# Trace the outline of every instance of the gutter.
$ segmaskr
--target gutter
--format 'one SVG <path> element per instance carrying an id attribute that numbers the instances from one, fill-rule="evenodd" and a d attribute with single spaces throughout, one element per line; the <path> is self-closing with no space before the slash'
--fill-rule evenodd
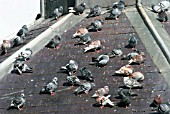
<path id="1" fill-rule="evenodd" d="M 151 21 L 145 11 L 141 3 L 142 3 L 141 0 L 136 0 L 136 4 L 138 11 L 140 14 L 146 25 L 150 31 L 154 38 L 156 42 L 160 48 L 168 62 L 170 65 L 170 52 L 164 42 L 161 37 L 158 33 Z"/>

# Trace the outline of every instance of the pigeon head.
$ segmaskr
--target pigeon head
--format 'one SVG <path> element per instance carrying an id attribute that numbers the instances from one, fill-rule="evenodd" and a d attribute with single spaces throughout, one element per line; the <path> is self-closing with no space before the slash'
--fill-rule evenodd
<path id="1" fill-rule="evenodd" d="M 95 83 L 91 83 L 91 87 L 97 86 L 95 84 Z"/>
<path id="2" fill-rule="evenodd" d="M 22 92 L 21 97 L 25 97 L 25 94 L 23 93 Z"/>
<path id="3" fill-rule="evenodd" d="M 70 60 L 69 62 L 70 64 L 74 64 L 76 62 L 74 60 Z"/>
<path id="4" fill-rule="evenodd" d="M 55 83 L 57 83 L 58 79 L 57 77 L 54 77 L 52 81 Z"/>
<path id="5" fill-rule="evenodd" d="M 63 6 L 59 6 L 58 10 L 61 12 L 63 11 Z"/>
<path id="6" fill-rule="evenodd" d="M 28 25 L 23 25 L 22 28 L 27 29 L 28 29 L 27 26 Z"/>
<path id="7" fill-rule="evenodd" d="M 81 6 L 86 7 L 86 3 L 82 3 Z"/>

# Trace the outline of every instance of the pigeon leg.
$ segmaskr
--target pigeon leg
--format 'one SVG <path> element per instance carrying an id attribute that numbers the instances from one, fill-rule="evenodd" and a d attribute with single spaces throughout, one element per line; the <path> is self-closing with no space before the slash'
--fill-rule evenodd
<path id="1" fill-rule="evenodd" d="M 85 90 L 85 94 L 88 94 L 87 90 L 86 92 Z"/>
<path id="2" fill-rule="evenodd" d="M 104 106 L 100 106 L 100 109 L 104 108 Z"/>
<path id="3" fill-rule="evenodd" d="M 18 108 L 20 111 L 23 110 L 22 108 L 18 107 Z"/>
<path id="4" fill-rule="evenodd" d="M 116 17 L 115 20 L 119 20 L 120 19 Z"/>
<path id="5" fill-rule="evenodd" d="M 54 96 L 55 94 L 55 92 L 51 92 L 51 96 Z"/>

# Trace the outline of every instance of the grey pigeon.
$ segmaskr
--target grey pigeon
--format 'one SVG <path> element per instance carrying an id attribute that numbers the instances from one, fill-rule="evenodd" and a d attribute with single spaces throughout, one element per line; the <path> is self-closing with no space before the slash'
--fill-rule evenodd
<path id="1" fill-rule="evenodd" d="M 109 105 L 113 107 L 114 106 L 116 105 L 109 99 L 111 96 L 112 95 L 108 95 L 106 96 L 100 96 L 96 99 L 97 103 L 98 103 L 102 106 L 100 106 L 101 110 L 104 106 Z"/>
<path id="2" fill-rule="evenodd" d="M 70 7 L 69 10 L 69 12 L 72 12 L 76 14 L 77 15 L 79 15 L 83 13 L 86 8 L 86 4 L 85 3 L 81 3 L 80 5 L 73 7 L 75 8 Z"/>
<path id="3" fill-rule="evenodd" d="M 160 104 L 157 109 L 159 113 L 160 114 L 169 114 L 170 110 L 169 106 L 166 104 Z"/>
<path id="4" fill-rule="evenodd" d="M 55 36 L 53 36 L 55 37 L 50 40 L 50 42 L 45 46 L 49 48 L 55 48 L 53 49 L 58 48 L 59 48 L 59 46 L 61 42 L 61 37 L 57 35 Z"/>
<path id="5" fill-rule="evenodd" d="M 99 5 L 95 5 L 93 9 L 92 7 L 90 10 L 89 16 L 88 14 L 87 18 L 91 17 L 95 17 L 100 15 L 102 11 L 101 7 Z"/>
<path id="6" fill-rule="evenodd" d="M 23 73 L 33 73 L 33 69 L 26 64 L 20 61 L 16 61 L 14 65 L 14 71 L 16 71 L 21 75 Z"/>
<path id="7" fill-rule="evenodd" d="M 131 100 L 129 96 L 122 96 L 124 97 L 120 100 L 121 101 L 117 103 L 117 106 L 122 107 L 126 107 L 126 109 L 129 105 L 130 107 Z"/>
<path id="8" fill-rule="evenodd" d="M 60 6 L 54 10 L 52 16 L 53 14 L 53 18 L 54 17 L 57 19 L 63 15 L 63 8 L 64 7 Z"/>
<path id="9" fill-rule="evenodd" d="M 91 42 L 91 36 L 88 34 L 84 34 L 86 35 L 83 35 L 79 37 L 79 41 L 74 44 L 76 45 L 83 45 L 87 44 Z"/>
<path id="10" fill-rule="evenodd" d="M 13 47 L 18 46 L 24 42 L 24 39 L 19 36 L 16 36 L 13 41 Z"/>
<path id="11" fill-rule="evenodd" d="M 17 36 L 21 37 L 21 38 L 25 39 L 27 33 L 29 32 L 28 29 L 27 25 L 23 25 L 21 29 L 18 31 Z"/>
<path id="12" fill-rule="evenodd" d="M 86 67 L 82 67 L 81 69 L 80 67 L 81 76 L 88 80 L 93 82 L 94 80 L 94 76 L 93 76 L 91 71 L 87 68 Z"/>
<path id="13" fill-rule="evenodd" d="M 75 95 L 76 94 L 78 94 L 83 92 L 87 94 L 88 94 L 90 90 L 91 90 L 94 85 L 95 87 L 95 84 L 94 83 L 86 82 L 81 84 L 80 85 L 77 89 L 74 90 Z"/>
<path id="14" fill-rule="evenodd" d="M 133 36 L 129 38 L 128 42 L 128 46 L 132 48 L 135 48 L 137 44 L 137 38 Z"/>
<path id="15" fill-rule="evenodd" d="M 141 84 L 138 82 L 136 82 L 138 81 L 129 77 L 123 77 L 123 81 L 125 86 L 129 88 L 143 88 L 142 84 Z"/>
<path id="16" fill-rule="evenodd" d="M 14 98 L 11 102 L 10 108 L 11 107 L 16 107 L 20 110 L 24 110 L 21 108 L 25 103 L 26 101 L 25 94 L 22 93 L 21 96 Z"/>
<path id="17" fill-rule="evenodd" d="M 103 55 L 99 55 L 96 59 L 95 57 L 92 58 L 92 62 L 89 64 L 93 64 L 93 63 L 97 66 L 101 67 L 107 65 L 107 64 L 109 61 L 110 60 L 108 55 L 101 54 Z"/>
<path id="18" fill-rule="evenodd" d="M 95 20 L 95 21 L 91 23 L 91 25 L 86 28 L 90 31 L 98 31 L 102 29 L 104 22 L 101 20 Z"/>
<path id="19" fill-rule="evenodd" d="M 23 52 L 20 53 L 16 59 L 18 61 L 28 61 L 31 57 L 33 53 L 31 49 L 30 48 L 26 48 Z"/>
<path id="20" fill-rule="evenodd" d="M 55 95 L 55 92 L 58 86 L 58 78 L 56 77 L 54 77 L 52 81 L 45 86 L 44 87 L 40 92 L 40 94 L 45 93 L 50 93 L 52 97 L 53 96 Z"/>
<path id="21" fill-rule="evenodd" d="M 1 48 L 2 52 L 1 55 L 6 55 L 8 51 L 11 47 L 11 42 L 8 40 L 3 40 L 3 42 Z"/>
<path id="22" fill-rule="evenodd" d="M 152 10 L 157 13 L 161 12 L 162 11 L 167 11 L 170 6 L 170 2 L 168 1 L 164 1 L 166 0 L 162 1 L 159 3 L 157 4 L 159 5 L 151 5 Z"/>
<path id="23" fill-rule="evenodd" d="M 119 0 L 119 2 L 117 2 L 113 3 L 113 7 L 112 5 L 113 9 L 114 7 L 118 7 L 121 11 L 125 8 L 125 4 L 124 0 Z"/>
<path id="24" fill-rule="evenodd" d="M 117 48 L 118 49 L 115 49 L 108 53 L 107 56 L 108 54 L 110 58 L 116 57 L 117 56 L 121 56 L 123 53 L 121 49 Z"/>
<path id="25" fill-rule="evenodd" d="M 102 87 L 104 88 L 98 88 L 100 89 L 96 90 L 94 95 L 92 96 L 93 98 L 96 97 L 104 96 L 109 94 L 109 87 L 107 86 Z"/>
<path id="26" fill-rule="evenodd" d="M 67 71 L 69 75 L 74 75 L 72 74 L 76 73 L 77 69 L 78 69 L 78 65 L 76 61 L 74 60 L 69 60 L 69 63 L 65 65 L 67 66 L 63 66 L 62 65 L 61 70 L 63 70 Z"/>
<path id="27" fill-rule="evenodd" d="M 121 9 L 118 8 L 118 4 L 117 6 L 116 4 L 110 12 L 110 16 L 105 18 L 106 20 L 109 19 L 113 19 L 118 20 L 120 15 L 121 15 L 122 12 Z"/>
<path id="28" fill-rule="evenodd" d="M 162 11 L 158 13 L 158 21 L 163 22 L 167 22 L 168 21 L 168 17 L 166 12 L 164 11 Z"/>
<path id="29" fill-rule="evenodd" d="M 129 89 L 120 88 L 118 91 L 118 95 L 122 98 L 126 96 L 137 96 L 137 94 L 136 93 L 131 91 L 131 88 Z"/>
<path id="30" fill-rule="evenodd" d="M 73 76 L 67 76 L 66 81 L 67 79 L 67 82 L 73 85 L 80 85 L 80 83 L 81 83 L 79 79 L 76 75 L 71 75 Z"/>

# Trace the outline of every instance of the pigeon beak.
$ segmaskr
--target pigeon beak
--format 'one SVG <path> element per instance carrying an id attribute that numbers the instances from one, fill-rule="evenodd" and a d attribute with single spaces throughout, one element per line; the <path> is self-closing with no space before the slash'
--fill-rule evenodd
<path id="1" fill-rule="evenodd" d="M 97 97 L 99 96 L 95 93 L 92 97 Z"/>

